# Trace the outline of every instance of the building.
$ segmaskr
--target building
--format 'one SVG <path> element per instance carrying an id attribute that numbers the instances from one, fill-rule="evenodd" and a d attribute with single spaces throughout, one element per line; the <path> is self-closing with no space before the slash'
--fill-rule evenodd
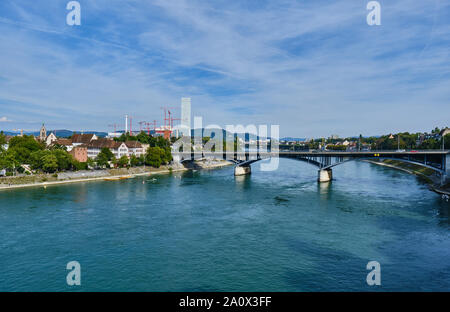
<path id="1" fill-rule="evenodd" d="M 56 135 L 52 132 L 51 134 L 46 137 L 44 141 L 47 146 L 50 146 L 52 143 L 57 141 L 57 139 Z"/>
<path id="2" fill-rule="evenodd" d="M 55 134 L 53 132 L 51 133 L 47 136 L 47 131 L 45 125 L 46 124 L 43 124 L 39 132 L 39 137 L 35 138 L 36 140 L 44 143 L 48 146 L 50 145 L 57 140 L 57 138 Z M 23 130 L 21 130 L 21 132 L 20 136 L 23 136 Z"/>
<path id="3" fill-rule="evenodd" d="M 450 128 L 446 127 L 446 128 L 441 130 L 440 135 L 442 137 L 447 135 L 450 134 Z"/>
<path id="4" fill-rule="evenodd" d="M 81 145 L 79 146 L 83 146 L 87 148 L 87 154 L 88 158 L 96 158 L 100 152 L 102 148 L 106 148 L 110 149 L 113 153 L 116 158 L 118 154 L 113 151 L 118 149 L 120 145 L 120 142 L 116 142 L 116 141 L 104 138 L 97 138 L 99 139 L 88 141 L 90 142 Z"/>
<path id="5" fill-rule="evenodd" d="M 116 159 L 120 158 L 123 156 L 131 157 L 133 155 L 139 157 L 144 154 L 144 150 L 141 143 L 137 141 L 117 142 L 116 141 L 104 138 L 100 138 L 91 141 L 87 144 L 81 146 L 87 147 L 87 157 L 92 159 L 96 158 L 103 148 L 108 148 L 113 154 Z"/>
<path id="6" fill-rule="evenodd" d="M 47 136 L 47 132 L 45 126 L 45 124 L 43 124 L 40 130 L 39 139 L 42 143 L 43 142 L 46 140 Z"/>
<path id="7" fill-rule="evenodd" d="M 76 133 L 72 135 L 72 143 L 74 147 L 77 146 L 84 144 L 89 144 L 91 141 L 96 140 L 99 138 L 94 134 L 76 134 Z"/>
<path id="8" fill-rule="evenodd" d="M 128 149 L 128 157 L 131 157 L 131 155 L 135 155 L 137 157 L 141 157 L 139 156 L 144 155 L 144 149 L 141 143 L 137 141 L 128 141 L 124 143 Z"/>
<path id="9" fill-rule="evenodd" d="M 142 148 L 142 152 L 144 156 L 147 152 L 150 146 L 149 144 L 145 144 L 141 143 Z"/>
<path id="10" fill-rule="evenodd" d="M 124 133 L 125 132 L 109 132 L 107 136 L 107 138 L 117 138 L 121 137 Z"/>
<path id="11" fill-rule="evenodd" d="M 88 158 L 88 154 L 87 147 L 82 145 L 78 146 L 73 147 L 69 153 L 74 157 L 74 159 L 80 162 L 87 162 Z"/>
<path id="12" fill-rule="evenodd" d="M 51 144 L 55 145 L 59 145 L 65 147 L 65 148 L 69 153 L 73 148 L 73 144 L 71 139 L 61 138 L 59 138 Z"/>
<path id="13" fill-rule="evenodd" d="M 183 136 L 191 136 L 191 98 L 183 97 L 181 100 L 181 116 L 180 135 Z"/>

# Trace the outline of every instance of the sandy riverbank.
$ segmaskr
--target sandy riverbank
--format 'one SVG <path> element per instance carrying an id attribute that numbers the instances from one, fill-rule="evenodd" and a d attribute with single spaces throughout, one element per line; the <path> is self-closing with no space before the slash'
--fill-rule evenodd
<path id="1" fill-rule="evenodd" d="M 13 181 L 23 177 L 16 177 L 0 178 L 0 190 L 7 190 L 31 187 L 45 187 L 53 185 L 88 182 L 103 181 L 106 179 L 110 179 L 131 178 L 139 176 L 145 176 L 159 174 L 166 174 L 191 170 L 194 169 L 210 169 L 219 168 L 230 165 L 232 163 L 225 161 L 198 161 L 186 166 L 179 165 L 163 166 L 159 168 L 144 167 L 139 167 L 127 169 L 115 169 L 77 172 L 76 175 L 74 174 L 60 173 L 57 178 L 53 175 L 39 175 L 37 180 L 36 178 L 34 182 L 18 184 Z M 40 183 L 35 181 L 40 179 Z M 79 178 L 74 178 L 76 176 Z"/>

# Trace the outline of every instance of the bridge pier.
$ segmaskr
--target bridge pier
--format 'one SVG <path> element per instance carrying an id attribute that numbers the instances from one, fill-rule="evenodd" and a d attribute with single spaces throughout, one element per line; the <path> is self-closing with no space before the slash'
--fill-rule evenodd
<path id="1" fill-rule="evenodd" d="M 332 169 L 322 169 L 318 170 L 318 182 L 328 182 L 332 180 Z"/>
<path id="2" fill-rule="evenodd" d="M 441 174 L 441 181 L 440 185 L 443 186 L 450 182 L 449 176 L 446 174 Z"/>
<path id="3" fill-rule="evenodd" d="M 234 173 L 235 176 L 239 176 L 246 175 L 251 173 L 251 167 L 249 166 L 235 166 Z"/>

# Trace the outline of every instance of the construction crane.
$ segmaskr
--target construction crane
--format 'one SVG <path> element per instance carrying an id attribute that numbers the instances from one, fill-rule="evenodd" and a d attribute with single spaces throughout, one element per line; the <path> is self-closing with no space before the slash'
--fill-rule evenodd
<path id="1" fill-rule="evenodd" d="M 167 129 L 167 126 L 170 128 L 170 113 L 170 109 L 180 109 L 177 107 L 169 107 L 165 106 L 160 108 L 164 110 L 164 129 Z M 167 116 L 169 112 L 169 119 Z M 169 124 L 169 125 L 168 125 L 167 125 L 167 121 Z"/>
<path id="2" fill-rule="evenodd" d="M 153 130 L 156 130 L 157 121 L 155 119 L 153 122 L 149 122 L 143 121 L 139 122 L 140 126 L 140 131 L 147 130 L 148 135 L 150 135 L 150 126 L 153 126 Z"/>
<path id="3" fill-rule="evenodd" d="M 181 120 L 181 118 L 172 118 L 171 116 L 171 112 L 169 109 L 168 113 L 169 125 L 169 129 L 172 130 L 173 128 L 173 121 L 177 120 Z"/>
<path id="4" fill-rule="evenodd" d="M 146 123 L 148 132 L 148 135 L 150 135 L 150 126 L 153 126 L 153 129 L 156 133 L 157 122 L 156 120 L 152 121 L 154 122 Z"/>
<path id="5" fill-rule="evenodd" d="M 143 128 L 142 125 L 146 125 L 148 123 L 145 121 L 140 121 L 139 123 L 140 127 L 140 131 L 141 133 Z"/>

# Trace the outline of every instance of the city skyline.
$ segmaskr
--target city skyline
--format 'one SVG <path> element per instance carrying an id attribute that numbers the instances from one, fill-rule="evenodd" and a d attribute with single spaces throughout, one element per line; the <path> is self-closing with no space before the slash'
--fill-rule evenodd
<path id="1" fill-rule="evenodd" d="M 320 137 L 338 133 L 341 137 L 359 135 L 381 135 L 387 132 L 422 132 L 448 125 L 450 85 L 448 70 L 449 4 L 436 1 L 432 4 L 404 0 L 393 3 L 381 1 L 382 22 L 380 26 L 368 26 L 366 22 L 366 3 L 326 2 L 260 2 L 256 5 L 248 2 L 164 1 L 117 3 L 107 1 L 81 2 L 81 26 L 66 25 L 66 1 L 35 1 L 32 7 L 25 1 L 5 1 L 0 4 L 0 37 L 3 47 L 0 51 L 0 130 L 38 129 L 44 121 L 50 128 L 75 130 L 108 131 L 107 124 L 121 121 L 125 113 L 139 120 L 161 119 L 161 106 L 178 106 L 182 97 L 190 97 L 192 101 L 192 115 L 204 117 L 204 124 L 280 124 L 280 137 Z"/>

